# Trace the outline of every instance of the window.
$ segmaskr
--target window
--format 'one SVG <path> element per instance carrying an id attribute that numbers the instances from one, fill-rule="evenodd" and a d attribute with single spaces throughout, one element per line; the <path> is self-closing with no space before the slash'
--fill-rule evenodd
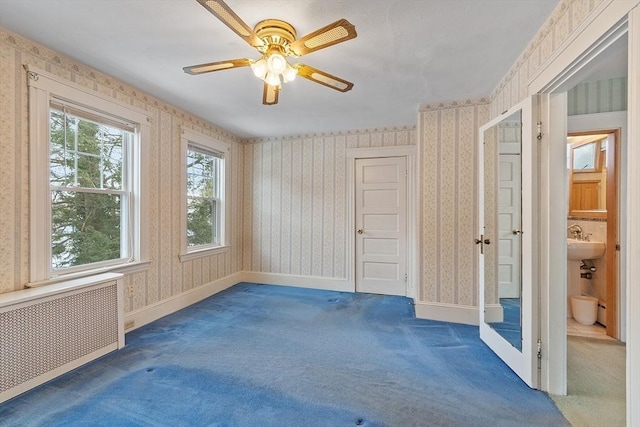
<path id="1" fill-rule="evenodd" d="M 183 248 L 183 254 L 191 253 L 200 254 L 204 251 L 226 248 L 225 239 L 225 170 L 226 154 L 230 150 L 227 145 L 206 136 L 183 128 L 182 148 L 185 161 L 184 180 L 184 192 L 183 225 L 185 232 Z"/>
<path id="2" fill-rule="evenodd" d="M 135 140 L 135 130 L 113 123 L 102 117 L 89 115 L 81 111 L 74 111 L 52 99 L 50 113 L 50 164 L 49 168 L 51 199 L 51 267 L 54 272 L 83 265 L 129 259 L 130 254 L 129 213 L 130 185 L 127 175 L 128 152 Z"/>
<path id="3" fill-rule="evenodd" d="M 223 159 L 217 155 L 208 153 L 190 145 L 187 151 L 187 239 L 188 247 L 207 246 L 220 246 L 220 211 L 222 203 L 220 196 L 221 171 L 223 166 Z"/>
<path id="4" fill-rule="evenodd" d="M 31 282 L 46 282 L 56 278 L 87 274 L 136 264 L 146 260 L 145 231 L 140 221 L 145 211 L 143 182 L 140 177 L 144 169 L 142 150 L 148 130 L 146 115 L 137 110 L 96 94 L 48 73 L 29 68 L 31 154 Z"/>

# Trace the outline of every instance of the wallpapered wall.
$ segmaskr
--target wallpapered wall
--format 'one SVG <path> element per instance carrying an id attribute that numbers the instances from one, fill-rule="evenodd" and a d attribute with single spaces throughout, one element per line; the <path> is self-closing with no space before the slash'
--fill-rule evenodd
<path id="1" fill-rule="evenodd" d="M 477 250 L 474 240 L 477 230 L 477 160 L 478 128 L 490 120 L 490 106 L 487 98 L 466 101 L 424 105 L 419 108 L 418 140 L 419 160 L 421 164 L 421 214 L 422 232 L 421 239 L 422 301 L 473 306 L 478 305 L 477 276 Z"/>
<path id="2" fill-rule="evenodd" d="M 0 287 L 0 293 L 22 289 L 29 279 L 29 210 L 28 115 L 26 75 L 22 64 L 33 65 L 105 95 L 145 110 L 152 118 L 150 145 L 150 170 L 147 178 L 150 189 L 150 216 L 144 220 L 150 228 L 149 244 L 151 265 L 146 270 L 125 275 L 125 285 L 134 284 L 134 296 L 126 299 L 125 308 L 127 312 L 141 308 L 240 270 L 242 266 L 241 215 L 231 217 L 231 252 L 184 262 L 178 260 L 180 245 L 180 176 L 181 160 L 179 154 L 181 127 L 185 126 L 231 144 L 231 201 L 233 212 L 241 212 L 243 186 L 242 179 L 243 152 L 238 138 L 199 118 L 186 113 L 120 82 L 8 31 L 0 28 L 0 149 L 4 165 L 0 170 L 0 180 L 3 190 L 0 194 Z"/>
<path id="3" fill-rule="evenodd" d="M 561 0 L 559 4 L 498 85 L 491 95 L 491 117 L 495 117 L 512 106 L 523 100 L 528 96 L 527 81 L 532 76 L 543 66 L 589 15 L 604 0 Z"/>
<path id="4" fill-rule="evenodd" d="M 415 145 L 415 128 L 399 128 L 304 136 L 273 139 L 257 139 L 244 147 L 244 195 L 244 246 L 243 261 L 245 270 L 252 271 L 343 279 L 347 278 L 346 234 L 348 230 L 347 205 L 346 153 L 349 148 L 364 148 Z"/>
<path id="5" fill-rule="evenodd" d="M 627 110 L 627 77 L 620 77 L 612 79 L 581 83 L 568 91 L 567 96 L 567 107 L 569 116 L 576 115 L 601 113 Z"/>

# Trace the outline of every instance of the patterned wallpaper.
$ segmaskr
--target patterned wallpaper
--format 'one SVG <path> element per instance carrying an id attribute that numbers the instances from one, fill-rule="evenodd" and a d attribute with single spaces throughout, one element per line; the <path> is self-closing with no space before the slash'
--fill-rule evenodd
<path id="1" fill-rule="evenodd" d="M 491 117 L 495 117 L 524 99 L 528 96 L 527 80 L 532 76 L 542 67 L 597 6 L 605 0 L 561 0 L 551 15 L 494 90 L 491 96 Z"/>
<path id="2" fill-rule="evenodd" d="M 421 301 L 477 306 L 478 302 L 477 279 L 477 249 L 474 242 L 477 232 L 477 160 L 478 128 L 490 119 L 490 106 L 488 97 L 466 101 L 421 105 L 419 110 L 418 147 L 422 171 L 421 178 L 422 213 L 421 260 L 422 282 Z"/>
<path id="3" fill-rule="evenodd" d="M 346 230 L 349 221 L 347 217 L 346 158 L 347 149 L 415 145 L 415 128 L 400 128 L 367 130 L 329 134 L 302 135 L 284 138 L 256 139 L 244 147 L 244 244 L 243 261 L 245 270 L 252 271 L 343 279 L 347 278 Z"/>
<path id="4" fill-rule="evenodd" d="M 575 115 L 601 113 L 627 110 L 627 77 L 619 77 L 611 79 L 592 82 L 580 83 L 568 91 L 567 96 L 567 107 L 569 116 Z"/>
<path id="5" fill-rule="evenodd" d="M 0 180 L 3 188 L 0 197 L 0 294 L 21 289 L 29 280 L 29 202 L 28 122 L 26 74 L 22 64 L 30 64 L 113 98 L 145 110 L 152 117 L 150 157 L 150 173 L 147 177 L 150 189 L 150 217 L 146 220 L 150 228 L 150 252 L 151 266 L 143 271 L 125 275 L 125 285 L 133 284 L 134 296 L 126 299 L 125 312 L 136 310 L 241 270 L 242 262 L 241 215 L 231 216 L 231 251 L 222 254 L 181 262 L 178 257 L 180 246 L 180 169 L 179 142 L 181 127 L 185 126 L 231 144 L 231 203 L 233 212 L 240 212 L 244 187 L 242 170 L 243 154 L 241 139 L 199 118 L 177 109 L 161 101 L 20 36 L 0 28 L 0 150 L 4 164 L 0 171 Z"/>

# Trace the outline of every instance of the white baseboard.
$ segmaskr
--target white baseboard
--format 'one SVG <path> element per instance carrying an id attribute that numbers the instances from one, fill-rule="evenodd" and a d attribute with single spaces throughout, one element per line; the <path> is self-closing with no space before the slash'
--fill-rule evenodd
<path id="1" fill-rule="evenodd" d="M 124 321 L 127 333 L 131 331 L 189 306 L 242 282 L 287 286 L 345 292 L 355 292 L 355 287 L 349 280 L 309 276 L 304 276 L 242 271 L 231 275 L 148 306 L 125 314 Z M 415 305 L 415 316 L 418 318 L 474 325 L 478 325 L 479 321 L 478 307 L 439 303 L 421 302 L 417 301 Z"/>
<path id="2" fill-rule="evenodd" d="M 502 305 L 498 304 L 485 304 L 485 311 L 484 318 L 485 322 L 490 323 L 503 322 L 504 318 L 504 310 Z"/>
<path id="3" fill-rule="evenodd" d="M 415 312 L 416 318 L 433 320 L 473 325 L 479 325 L 479 314 L 478 307 L 440 303 L 415 301 Z"/>
<path id="4" fill-rule="evenodd" d="M 242 277 L 244 282 L 265 284 L 274 285 L 280 285 L 325 290 L 345 292 L 355 292 L 355 285 L 344 279 L 338 279 L 321 277 L 290 275 L 271 273 L 252 272 L 244 271 Z"/>
<path id="5" fill-rule="evenodd" d="M 222 291 L 243 281 L 243 272 L 238 272 L 202 286 L 185 292 L 134 311 L 125 314 L 124 319 L 125 327 L 132 325 L 124 331 L 129 332 L 163 317 L 173 313 L 209 297 Z"/>

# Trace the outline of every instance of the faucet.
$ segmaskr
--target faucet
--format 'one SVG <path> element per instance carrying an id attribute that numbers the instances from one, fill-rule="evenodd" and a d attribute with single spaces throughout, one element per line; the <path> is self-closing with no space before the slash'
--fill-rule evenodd
<path id="1" fill-rule="evenodd" d="M 567 229 L 568 232 L 572 235 L 574 239 L 578 240 L 582 240 L 583 238 L 583 230 L 581 226 L 577 224 L 571 224 Z"/>

